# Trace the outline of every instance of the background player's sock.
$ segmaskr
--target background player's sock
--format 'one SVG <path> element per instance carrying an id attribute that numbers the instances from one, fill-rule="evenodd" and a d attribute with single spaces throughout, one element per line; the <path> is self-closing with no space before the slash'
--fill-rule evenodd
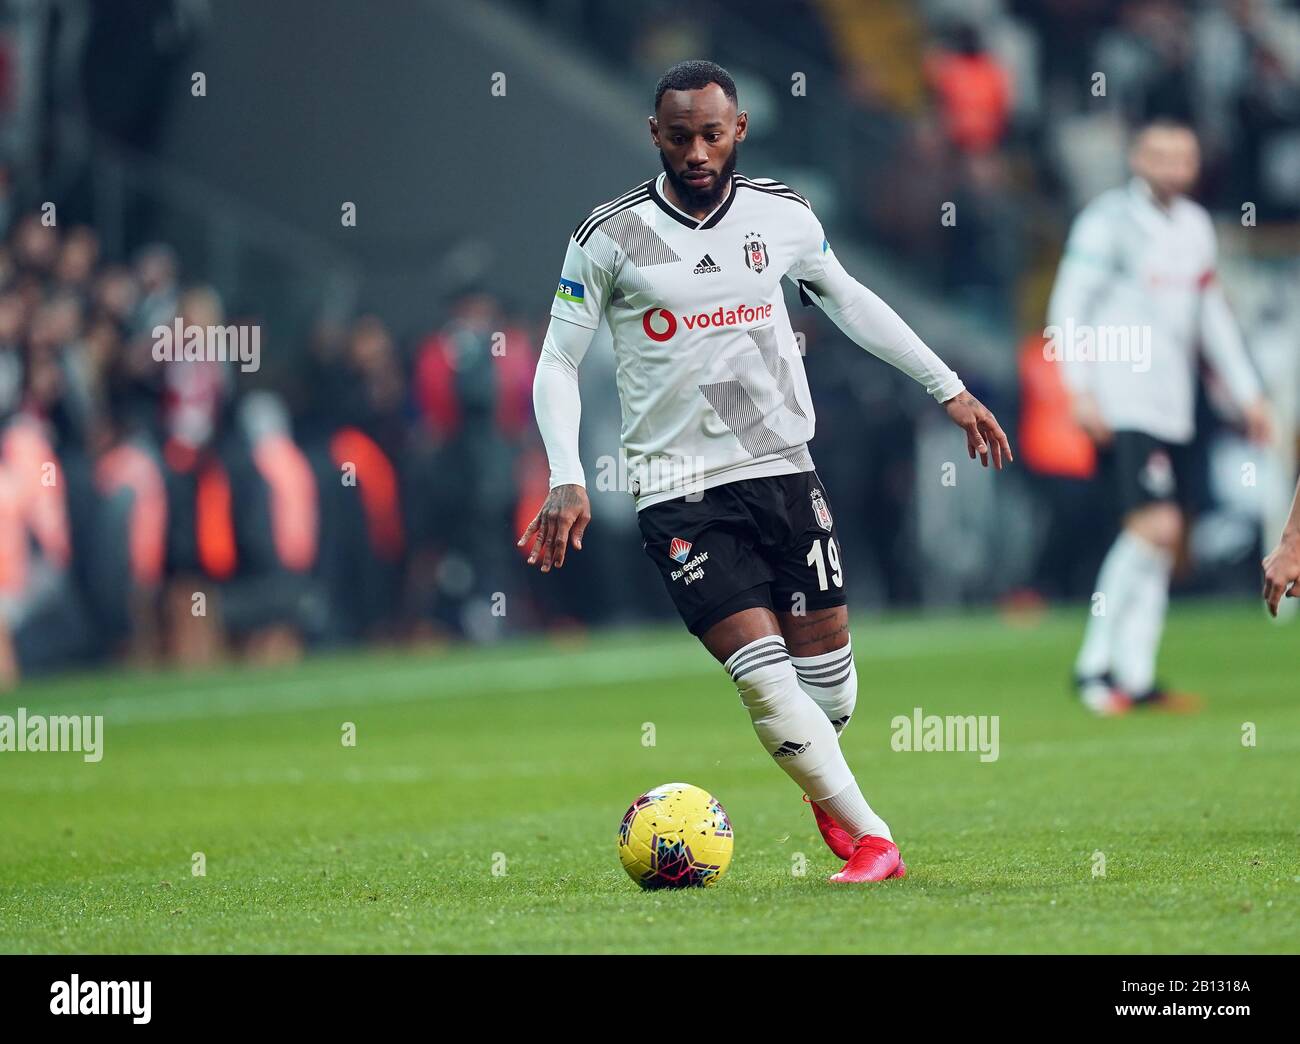
<path id="1" fill-rule="evenodd" d="M 1083 643 L 1075 663 L 1075 674 L 1082 679 L 1095 677 L 1113 669 L 1116 635 L 1119 621 L 1128 605 L 1133 587 L 1133 578 L 1142 567 L 1145 551 L 1150 545 L 1126 531 L 1122 531 L 1108 551 L 1098 575 L 1095 594 L 1089 604 L 1089 617 Z M 1099 613 L 1095 599 L 1097 594 L 1105 596 Z"/>
<path id="2" fill-rule="evenodd" d="M 1134 536 L 1141 553 L 1136 556 L 1128 604 L 1119 620 L 1113 638 L 1114 679 L 1118 687 L 1130 695 L 1139 696 L 1150 690 L 1154 682 L 1159 647 L 1167 612 L 1170 580 L 1175 557 L 1171 552 Z"/>
<path id="3" fill-rule="evenodd" d="M 844 648 L 812 657 L 791 657 L 800 686 L 829 719 L 837 734 L 841 733 L 849 721 L 855 706 L 857 690 L 857 676 L 850 641 Z"/>
<path id="4" fill-rule="evenodd" d="M 783 769 L 813 801 L 821 802 L 826 798 L 839 795 L 854 784 L 854 778 L 840 750 L 835 730 L 821 709 L 800 687 L 783 639 L 778 636 L 768 636 L 746 645 L 731 656 L 724 664 L 734 680 L 761 743 Z"/>

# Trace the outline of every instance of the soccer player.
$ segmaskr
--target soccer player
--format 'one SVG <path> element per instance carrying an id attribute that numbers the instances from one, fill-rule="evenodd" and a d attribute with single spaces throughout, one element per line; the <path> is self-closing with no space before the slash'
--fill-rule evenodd
<path id="1" fill-rule="evenodd" d="M 690 61 L 673 66 L 658 83 L 649 131 L 664 172 L 593 210 L 571 235 L 535 379 L 533 404 L 550 462 L 550 495 L 519 541 L 543 573 L 563 566 L 569 544 L 579 551 L 591 515 L 578 448 L 580 407 L 577 371 L 603 315 L 612 331 L 623 420 L 622 439 L 646 550 L 688 628 L 729 671 L 763 746 L 805 793 L 825 841 L 847 864 L 831 881 L 874 881 L 906 873 L 888 826 L 868 805 L 837 742 L 854 709 L 857 681 L 848 628 L 843 561 L 829 496 L 816 473 L 807 444 L 814 434 L 814 412 L 800 354 L 784 304 L 780 279 L 790 278 L 853 340 L 919 381 L 965 433 L 969 455 L 1000 467 L 1012 452 L 996 419 L 896 314 L 842 269 L 807 201 L 782 183 L 745 177 L 734 169 L 748 126 L 731 76 L 712 62 Z"/>
<path id="2" fill-rule="evenodd" d="M 1242 412 L 1249 437 L 1261 445 L 1270 439 L 1269 411 L 1216 275 L 1216 237 L 1208 213 L 1185 195 L 1198 176 L 1199 150 L 1193 131 L 1178 123 L 1160 120 L 1142 127 L 1135 136 L 1128 156 L 1133 176 L 1128 185 L 1104 192 L 1078 215 L 1070 232 L 1049 305 L 1048 335 L 1063 362 L 1075 417 L 1101 449 L 1101 462 L 1122 514 L 1122 529 L 1102 562 L 1083 642 L 1075 663 L 1075 688 L 1084 705 L 1099 715 L 1119 714 L 1139 705 L 1186 711 L 1195 702 L 1174 696 L 1155 683 L 1155 667 L 1166 614 L 1171 572 L 1182 535 L 1190 475 L 1189 445 L 1193 439 L 1198 345 Z"/>
<path id="3" fill-rule="evenodd" d="M 1277 546 L 1263 561 L 1264 575 L 1263 595 L 1271 614 L 1275 617 L 1282 597 L 1300 598 L 1300 482 L 1298 485 L 1288 518 Z"/>

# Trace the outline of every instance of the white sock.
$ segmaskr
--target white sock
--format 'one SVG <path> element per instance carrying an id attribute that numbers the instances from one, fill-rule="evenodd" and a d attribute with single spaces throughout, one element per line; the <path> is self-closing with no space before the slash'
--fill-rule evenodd
<path id="1" fill-rule="evenodd" d="M 822 809 L 833 817 L 856 841 L 865 835 L 879 836 L 892 841 L 892 835 L 887 824 L 870 807 L 855 781 L 838 794 L 818 802 Z"/>
<path id="2" fill-rule="evenodd" d="M 835 730 L 822 710 L 801 688 L 781 636 L 768 636 L 749 643 L 731 656 L 724 664 L 735 682 L 762 745 L 811 800 L 818 802 L 855 838 L 878 832 L 884 825 L 866 803 L 841 752 Z"/>
<path id="3" fill-rule="evenodd" d="M 1175 558 L 1171 552 L 1135 537 L 1141 546 L 1141 554 L 1134 572 L 1129 602 L 1117 624 L 1113 637 L 1114 653 L 1114 674 L 1116 685 L 1131 695 L 1142 695 L 1153 687 L 1159 647 L 1167 612 L 1170 580 Z"/>
<path id="4" fill-rule="evenodd" d="M 1127 531 L 1121 531 L 1105 557 L 1097 579 L 1096 591 L 1089 605 L 1089 618 L 1083 642 L 1075 663 L 1076 674 L 1083 677 L 1092 677 L 1114 669 L 1115 639 L 1118 623 L 1129 603 L 1134 585 L 1134 576 L 1141 569 L 1145 548 L 1149 545 Z M 1104 596 L 1100 602 L 1095 598 L 1098 594 Z"/>
<path id="5" fill-rule="evenodd" d="M 837 734 L 841 733 L 849 721 L 855 707 L 858 681 L 850 641 L 846 646 L 828 653 L 810 657 L 791 657 L 800 686 L 817 704 L 830 721 Z"/>

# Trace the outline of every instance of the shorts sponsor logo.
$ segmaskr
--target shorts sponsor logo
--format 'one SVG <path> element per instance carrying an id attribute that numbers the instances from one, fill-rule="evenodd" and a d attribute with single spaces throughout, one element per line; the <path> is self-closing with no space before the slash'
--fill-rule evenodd
<path id="1" fill-rule="evenodd" d="M 674 582 L 684 579 L 686 586 L 704 577 L 703 563 L 707 561 L 709 556 L 708 552 L 702 552 L 685 562 L 681 569 L 672 570 L 671 578 Z"/>
<path id="2" fill-rule="evenodd" d="M 828 505 L 821 490 L 815 488 L 810 492 L 810 497 L 814 514 L 819 525 L 827 532 L 832 531 L 832 520 Z"/>
<path id="3" fill-rule="evenodd" d="M 685 541 L 680 538 L 673 538 L 669 547 L 669 557 L 680 563 L 685 563 L 693 545 L 689 542 Z"/>

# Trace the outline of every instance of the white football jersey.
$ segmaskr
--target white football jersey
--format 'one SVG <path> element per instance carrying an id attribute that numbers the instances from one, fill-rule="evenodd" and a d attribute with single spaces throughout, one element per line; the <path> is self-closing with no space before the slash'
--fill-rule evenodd
<path id="1" fill-rule="evenodd" d="M 1158 205 L 1146 183 L 1136 177 L 1127 186 L 1107 191 L 1086 206 L 1073 223 L 1048 310 L 1048 334 L 1055 357 L 1065 364 L 1064 376 L 1072 390 L 1091 392 L 1111 429 L 1141 431 L 1170 442 L 1184 443 L 1193 438 L 1198 350 L 1202 348 L 1242 406 L 1260 394 L 1260 388 L 1216 277 L 1217 247 L 1213 223 L 1204 208 L 1186 197 L 1176 197 L 1167 210 Z"/>
<path id="2" fill-rule="evenodd" d="M 734 175 L 732 192 L 702 221 L 682 212 L 665 198 L 662 175 L 595 209 L 571 236 L 551 315 L 594 330 L 605 316 L 612 333 L 622 414 L 622 440 L 631 487 L 638 508 L 741 479 L 810 471 L 814 467 L 807 445 L 815 431 L 815 417 L 801 356 L 785 306 L 780 279 L 817 281 L 831 252 L 821 226 L 805 198 L 776 181 Z"/>

